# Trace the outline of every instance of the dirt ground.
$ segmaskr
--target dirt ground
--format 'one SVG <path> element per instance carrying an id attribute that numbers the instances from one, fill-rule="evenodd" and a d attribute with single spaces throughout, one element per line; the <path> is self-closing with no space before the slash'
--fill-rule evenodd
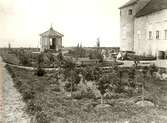
<path id="1" fill-rule="evenodd" d="M 5 68 L 5 64 L 3 63 L 1 57 L 0 59 L 0 123 L 28 123 L 30 120 L 29 116 L 26 114 L 24 110 L 25 104 L 22 100 L 22 96 L 21 95 L 16 89 L 14 86 L 13 81 L 10 75 L 6 69 Z"/>

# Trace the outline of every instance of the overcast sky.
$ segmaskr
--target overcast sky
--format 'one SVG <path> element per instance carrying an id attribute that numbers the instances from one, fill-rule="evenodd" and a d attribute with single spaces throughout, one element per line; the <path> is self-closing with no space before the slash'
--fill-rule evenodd
<path id="1" fill-rule="evenodd" d="M 119 14 L 119 7 L 123 4 L 129 0 L 0 0 L 0 47 L 8 46 L 9 41 L 12 46 L 23 47 L 35 47 L 39 46 L 39 41 L 40 39 L 39 34 L 44 32 L 48 30 L 52 24 L 54 29 L 59 32 L 64 34 L 63 41 L 63 46 L 75 46 L 79 43 L 82 43 L 83 46 L 95 46 L 97 38 L 100 37 L 101 46 L 111 47 L 115 46 L 119 46 L 120 37 L 119 34 L 120 29 Z"/>

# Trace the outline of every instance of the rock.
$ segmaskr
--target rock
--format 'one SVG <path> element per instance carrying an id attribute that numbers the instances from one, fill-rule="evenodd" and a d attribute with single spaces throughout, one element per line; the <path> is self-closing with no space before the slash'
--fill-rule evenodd
<path id="1" fill-rule="evenodd" d="M 55 120 L 50 122 L 52 123 L 68 123 L 68 120 L 64 118 L 58 117 L 55 119 L 53 119 Z"/>
<path id="2" fill-rule="evenodd" d="M 162 80 L 167 80 L 167 74 L 165 73 L 163 73 L 162 76 Z"/>
<path id="3" fill-rule="evenodd" d="M 149 101 L 143 100 L 145 101 L 140 101 L 136 102 L 137 105 L 143 107 L 148 107 L 146 106 L 150 107 L 154 107 L 155 106 L 154 103 L 153 103 Z"/>
<path id="4" fill-rule="evenodd" d="M 108 108 L 112 106 L 108 104 L 107 104 L 99 104 L 98 106 L 97 104 L 95 108 L 97 109 Z"/>

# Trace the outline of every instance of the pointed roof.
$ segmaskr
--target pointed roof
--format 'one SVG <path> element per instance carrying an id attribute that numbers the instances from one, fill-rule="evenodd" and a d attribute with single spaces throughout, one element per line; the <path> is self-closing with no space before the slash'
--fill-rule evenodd
<path id="1" fill-rule="evenodd" d="M 51 28 L 47 31 L 41 34 L 40 35 L 40 36 L 45 37 L 63 37 L 64 35 L 56 31 L 51 27 L 49 27 Z"/>
<path id="2" fill-rule="evenodd" d="M 127 7 L 131 5 L 133 5 L 137 3 L 139 1 L 137 0 L 131 0 L 129 1 L 119 8 L 120 9 Z"/>
<path id="3" fill-rule="evenodd" d="M 151 0 L 147 5 L 136 14 L 136 17 L 139 17 L 147 15 L 155 12 L 158 11 L 165 9 L 167 9 L 167 0 Z"/>

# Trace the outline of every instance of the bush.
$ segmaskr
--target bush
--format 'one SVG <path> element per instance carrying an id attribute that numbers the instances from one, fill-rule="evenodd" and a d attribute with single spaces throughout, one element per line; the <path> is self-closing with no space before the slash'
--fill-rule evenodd
<path id="1" fill-rule="evenodd" d="M 30 60 L 31 58 L 31 54 L 29 53 L 27 53 L 23 50 L 19 50 L 21 51 L 17 51 L 16 54 L 16 55 L 19 59 L 21 65 L 28 66 L 32 66 L 32 64 Z"/>
<path id="2" fill-rule="evenodd" d="M 50 87 L 52 91 L 59 92 L 61 91 L 59 87 L 59 85 L 55 84 L 51 84 L 51 87 Z"/>
<path id="3" fill-rule="evenodd" d="M 11 68 L 8 64 L 5 66 L 8 71 L 11 75 L 12 78 L 15 78 L 16 76 L 15 72 L 13 72 Z"/>
<path id="4" fill-rule="evenodd" d="M 80 99 L 85 98 L 92 99 L 96 97 L 92 90 L 89 88 L 88 87 L 86 91 L 84 90 L 79 91 L 75 93 L 73 93 L 73 97 L 76 99 Z"/>
<path id="5" fill-rule="evenodd" d="M 33 115 L 37 112 L 43 111 L 42 110 L 41 106 L 35 104 L 35 103 L 33 100 L 29 100 L 27 103 L 27 109 L 26 109 L 28 113 L 31 113 L 29 114 Z"/>
<path id="6" fill-rule="evenodd" d="M 67 92 L 70 92 L 71 91 L 71 87 L 72 87 L 72 92 L 73 91 L 76 91 L 77 90 L 76 85 L 73 84 L 73 86 L 70 85 L 72 84 L 70 82 L 66 82 L 64 88 Z"/>
<path id="7" fill-rule="evenodd" d="M 48 119 L 47 116 L 44 112 L 40 111 L 42 112 L 37 112 L 36 117 L 36 119 L 37 123 L 50 123 L 49 117 Z"/>
<path id="8" fill-rule="evenodd" d="M 31 85 L 25 83 L 21 83 L 21 81 L 19 81 L 20 85 L 20 88 L 17 84 L 16 86 L 16 82 L 15 85 L 19 91 L 21 93 L 22 93 L 23 100 L 26 101 L 33 99 L 34 99 L 35 95 L 35 91 L 34 90 L 31 86 Z M 17 83 L 18 83 L 18 82 L 17 81 Z"/>
<path id="9" fill-rule="evenodd" d="M 22 85 L 22 81 L 18 80 L 20 81 L 16 81 L 15 86 L 16 88 L 20 88 Z"/>
<path id="10" fill-rule="evenodd" d="M 26 89 L 23 91 L 22 89 L 23 95 L 22 93 L 23 99 L 23 100 L 27 101 L 28 100 L 34 99 L 35 95 L 35 93 L 33 89 L 28 89 L 30 88 Z"/>
<path id="11" fill-rule="evenodd" d="M 40 67 L 38 67 L 35 73 L 35 75 L 40 76 L 44 76 L 45 72 L 46 74 L 45 70 Z"/>

